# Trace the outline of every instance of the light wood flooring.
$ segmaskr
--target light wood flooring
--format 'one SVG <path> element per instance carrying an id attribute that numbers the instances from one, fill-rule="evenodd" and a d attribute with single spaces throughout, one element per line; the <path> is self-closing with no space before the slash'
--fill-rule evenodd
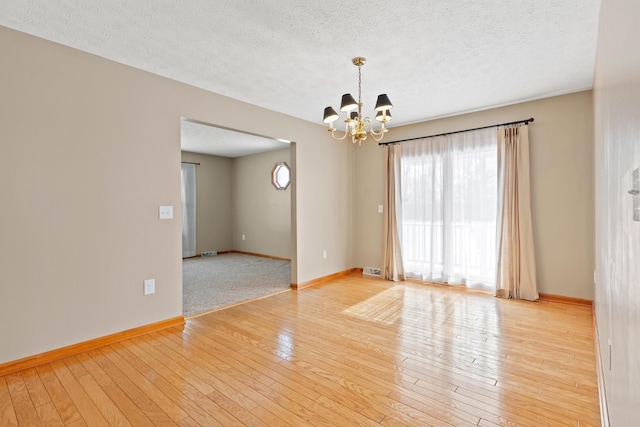
<path id="1" fill-rule="evenodd" d="M 172 328 L 0 378 L 0 426 L 27 426 L 50 425 L 85 426 L 146 425 L 219 426 L 360 426 L 497 426 L 600 426 L 591 308 L 550 302 L 525 302 L 499 299 L 483 294 L 454 288 L 408 282 L 395 283 L 352 275 L 327 283 L 250 302 L 188 320 L 185 328 Z"/>

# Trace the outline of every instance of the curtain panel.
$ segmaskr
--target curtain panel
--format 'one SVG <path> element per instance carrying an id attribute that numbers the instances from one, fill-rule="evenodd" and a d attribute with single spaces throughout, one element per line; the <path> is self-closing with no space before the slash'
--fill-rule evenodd
<path id="1" fill-rule="evenodd" d="M 402 256 L 401 243 L 402 239 L 401 236 L 402 228 L 398 226 L 398 219 L 402 217 L 400 170 L 401 149 L 400 145 L 388 145 L 384 147 L 385 151 L 385 182 L 384 205 L 383 228 L 383 262 L 382 275 L 385 279 L 394 281 L 405 280 L 405 274 Z"/>
<path id="2" fill-rule="evenodd" d="M 181 190 L 182 212 L 182 258 L 196 256 L 196 183 L 195 164 L 181 164 Z"/>
<path id="3" fill-rule="evenodd" d="M 495 295 L 499 297 L 532 300 L 538 299 L 535 259 L 530 200 L 530 179 L 528 126 L 518 126 L 498 130 L 498 171 L 499 193 L 498 220 L 497 277 Z"/>

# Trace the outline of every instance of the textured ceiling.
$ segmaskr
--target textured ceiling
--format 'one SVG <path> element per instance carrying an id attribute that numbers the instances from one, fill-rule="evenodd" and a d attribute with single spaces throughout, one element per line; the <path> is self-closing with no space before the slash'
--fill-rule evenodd
<path id="1" fill-rule="evenodd" d="M 189 1 L 167 0 L 1 0 L 0 5 L 0 25 L 25 32 L 240 100 L 316 123 L 321 123 L 323 107 L 330 105 L 337 109 L 341 94 L 349 92 L 357 97 L 357 68 L 351 64 L 351 57 L 364 56 L 368 60 L 362 69 L 364 113 L 371 115 L 377 93 L 387 93 L 394 104 L 392 125 L 404 124 L 588 89 L 592 87 L 600 0 L 458 0 L 350 1 L 326 0 L 314 2 L 287 0 L 193 0 Z"/>
<path id="2" fill-rule="evenodd" d="M 189 120 L 183 119 L 181 122 L 181 147 L 183 151 L 234 158 L 270 151 L 282 149 L 290 147 L 290 143 L 280 140 L 273 139 L 221 128 Z"/>

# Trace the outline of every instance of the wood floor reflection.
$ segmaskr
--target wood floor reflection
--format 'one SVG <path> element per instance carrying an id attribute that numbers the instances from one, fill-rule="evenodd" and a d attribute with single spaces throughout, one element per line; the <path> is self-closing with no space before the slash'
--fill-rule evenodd
<path id="1" fill-rule="evenodd" d="M 299 426 L 310 425 L 341 426 L 425 426 L 438 425 L 469 426 L 520 425 L 527 426 L 600 426 L 591 308 L 550 302 L 525 302 L 497 299 L 488 295 L 459 289 L 408 282 L 397 283 L 365 278 L 357 274 L 298 291 L 287 292 L 190 319 L 185 326 L 151 334 L 32 369 L 0 377 L 0 425 L 106 425 Z"/>

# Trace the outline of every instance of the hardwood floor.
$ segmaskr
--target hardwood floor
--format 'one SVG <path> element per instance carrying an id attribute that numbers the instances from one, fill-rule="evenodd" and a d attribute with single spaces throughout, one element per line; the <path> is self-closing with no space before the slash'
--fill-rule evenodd
<path id="1" fill-rule="evenodd" d="M 600 426 L 591 308 L 550 302 L 532 303 L 501 299 L 460 289 L 408 282 L 393 283 L 354 274 L 313 287 L 287 292 L 190 319 L 184 329 L 176 327 L 119 343 L 35 368 L 0 377 L 0 425 L 105 426 L 117 425 L 248 426 L 378 426 L 495 426 Z"/>

